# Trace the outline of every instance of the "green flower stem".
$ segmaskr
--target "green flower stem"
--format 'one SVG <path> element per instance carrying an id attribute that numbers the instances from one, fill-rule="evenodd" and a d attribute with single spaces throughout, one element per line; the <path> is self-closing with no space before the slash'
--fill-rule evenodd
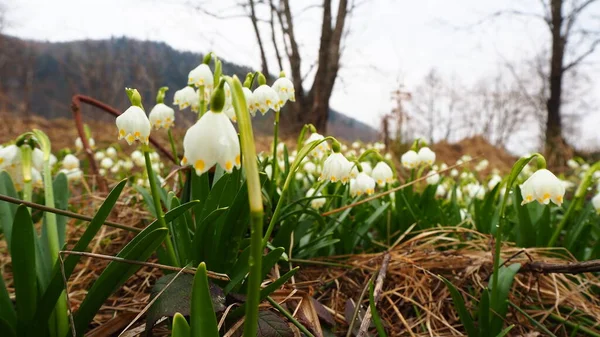
<path id="1" fill-rule="evenodd" d="M 510 196 L 510 192 L 519 175 L 522 170 L 533 158 L 538 157 L 538 163 L 541 168 L 545 168 L 545 160 L 541 154 L 536 153 L 528 157 L 519 159 L 513 166 L 506 184 L 505 191 L 500 210 L 500 218 L 498 222 L 498 226 L 495 233 L 495 244 L 492 280 L 494 286 L 492 290 L 491 299 L 490 303 L 493 305 L 498 302 L 499 290 L 498 284 L 501 248 L 502 234 L 503 225 L 506 220 L 506 216 L 505 212 L 508 199 Z"/>
<path id="2" fill-rule="evenodd" d="M 31 166 L 32 158 L 32 149 L 29 145 L 20 146 L 20 151 L 22 167 L 23 184 L 23 198 L 25 201 L 32 202 L 32 192 L 33 188 L 32 183 L 32 170 Z"/>
<path id="3" fill-rule="evenodd" d="M 173 155 L 176 160 L 179 160 L 179 158 L 177 150 L 172 133 L 172 129 L 170 127 L 167 131 L 171 147 L 171 150 Z M 183 180 L 183 176 L 181 172 L 182 171 L 178 171 L 179 183 L 180 189 L 183 189 L 184 184 Z"/>
<path id="4" fill-rule="evenodd" d="M 558 225 L 555 229 L 551 238 L 548 243 L 547 247 L 554 247 L 559 237 L 562 230 L 571 217 L 571 214 L 575 211 L 581 209 L 582 206 L 589 187 L 592 184 L 594 172 L 600 169 L 600 162 L 596 162 L 590 169 L 588 169 L 576 191 L 567 211 Z"/>
<path id="5" fill-rule="evenodd" d="M 279 168 L 277 155 L 278 137 L 279 127 L 280 111 L 275 111 L 275 115 L 273 135 L 274 135 L 273 142 L 273 150 L 272 173 L 272 185 L 271 198 L 273 199 L 275 195 L 277 188 L 277 184 L 278 172 Z"/>
<path id="6" fill-rule="evenodd" d="M 156 212 L 157 219 L 160 225 L 164 228 L 168 229 L 167 225 L 164 218 L 164 213 L 162 209 L 161 201 L 157 185 L 156 184 L 156 177 L 155 173 L 152 168 L 149 149 L 147 145 L 143 146 L 143 150 L 147 173 L 153 200 Z M 169 234 L 168 233 L 165 239 L 165 243 L 167 254 L 171 261 L 171 265 L 175 267 L 180 267 L 179 262 L 176 256 L 174 248 Z"/>
<path id="7" fill-rule="evenodd" d="M 278 220 L 285 201 L 290 184 L 294 177 L 295 172 L 298 168 L 304 158 L 315 148 L 320 144 L 328 140 L 335 140 L 335 138 L 329 136 L 317 141 L 310 143 L 303 147 L 299 150 L 295 160 L 291 166 L 283 186 L 280 198 L 277 204 L 274 212 L 262 241 L 262 248 L 266 247 L 267 243 Z"/>
<path id="8" fill-rule="evenodd" d="M 206 111 L 206 105 L 207 105 L 204 92 L 205 90 L 205 86 L 203 85 L 201 85 L 198 90 L 199 94 L 199 100 L 198 115 L 198 119 L 199 119 L 203 116 Z"/>
<path id="9" fill-rule="evenodd" d="M 242 85 L 237 76 L 231 77 L 227 76 L 225 79 L 229 85 L 232 95 L 232 102 L 236 115 L 240 134 L 241 148 L 243 164 L 246 174 L 250 212 L 250 256 L 248 262 L 249 268 L 246 309 L 246 314 L 244 324 L 244 337 L 255 337 L 257 334 L 261 284 L 262 280 L 261 276 L 263 249 L 262 241 L 263 223 L 263 206 L 261 189 L 253 131 L 250 116 L 244 94 L 242 89 Z"/>

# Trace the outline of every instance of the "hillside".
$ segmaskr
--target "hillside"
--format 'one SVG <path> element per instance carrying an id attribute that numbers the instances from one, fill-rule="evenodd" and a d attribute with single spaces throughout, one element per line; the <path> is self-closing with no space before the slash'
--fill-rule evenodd
<path id="1" fill-rule="evenodd" d="M 195 53 L 178 51 L 164 43 L 135 40 L 123 37 L 104 40 L 89 40 L 55 43 L 24 40 L 8 36 L 0 35 L 0 112 L 16 112 L 22 115 L 37 115 L 49 119 L 71 116 L 70 103 L 72 95 L 80 93 L 91 96 L 123 110 L 129 104 L 123 90 L 126 86 L 140 89 L 146 106 L 152 106 L 157 89 L 162 86 L 167 86 L 171 89 L 167 96 L 167 102 L 171 102 L 173 93 L 184 85 L 188 72 L 198 64 L 204 55 Z M 378 132 L 367 125 L 335 111 L 331 111 L 329 121 L 329 134 L 346 138 L 350 135 L 355 139 L 370 141 L 378 139 Z M 231 63 L 223 60 L 223 72 L 229 74 L 236 74 L 242 78 L 253 69 Z M 264 117 L 256 120 L 257 130 L 266 133 L 271 127 L 272 121 Z M 190 120 L 194 117 L 189 113 Z"/>

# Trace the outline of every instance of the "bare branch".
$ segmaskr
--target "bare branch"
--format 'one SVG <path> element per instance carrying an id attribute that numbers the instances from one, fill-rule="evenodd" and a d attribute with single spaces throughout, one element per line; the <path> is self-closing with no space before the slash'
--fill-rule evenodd
<path id="1" fill-rule="evenodd" d="M 580 63 L 587 57 L 593 53 L 594 53 L 595 49 L 600 45 L 600 38 L 592 42 L 590 46 L 587 50 L 577 57 L 571 62 L 563 67 L 563 72 L 567 71 L 576 66 Z"/>

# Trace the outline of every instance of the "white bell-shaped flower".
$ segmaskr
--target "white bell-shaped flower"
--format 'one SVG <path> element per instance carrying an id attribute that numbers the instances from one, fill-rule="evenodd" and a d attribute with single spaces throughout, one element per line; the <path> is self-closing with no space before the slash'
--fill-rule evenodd
<path id="1" fill-rule="evenodd" d="M 80 181 L 83 177 L 83 173 L 81 169 L 77 168 L 72 169 L 68 169 L 62 168 L 64 169 L 59 170 L 59 172 L 65 174 L 69 182 L 78 181 Z"/>
<path id="2" fill-rule="evenodd" d="M 470 183 L 465 186 L 465 191 L 470 199 L 480 199 L 480 200 L 484 199 L 485 195 L 485 190 L 483 186 L 478 183 Z"/>
<path id="3" fill-rule="evenodd" d="M 42 150 L 38 148 L 34 148 L 32 151 L 32 158 L 31 156 L 32 162 L 32 167 L 39 171 L 42 171 L 43 169 L 44 158 L 44 154 Z"/>
<path id="4" fill-rule="evenodd" d="M 241 164 L 240 159 L 240 147 L 237 133 L 230 120 L 224 113 L 218 112 L 208 111 L 191 127 L 187 131 L 183 141 L 184 151 L 184 156 L 182 161 L 182 165 L 191 164 L 195 170 L 197 175 L 200 175 L 207 171 L 217 163 L 228 173 L 232 172 L 234 166 L 239 168 Z"/>
<path id="5" fill-rule="evenodd" d="M 495 188 L 497 184 L 501 183 L 502 181 L 502 177 L 501 177 L 497 174 L 493 174 L 489 181 L 487 185 L 489 190 L 491 190 Z"/>
<path id="6" fill-rule="evenodd" d="M 267 85 L 262 85 L 254 90 L 253 95 L 255 105 L 256 109 L 260 111 L 264 115 L 270 108 L 278 112 L 280 108 L 279 103 L 279 97 L 273 88 Z"/>
<path id="7" fill-rule="evenodd" d="M 254 117 L 256 113 L 257 109 L 255 102 L 254 95 L 252 91 L 248 88 L 243 86 L 242 90 L 243 90 L 247 106 L 250 114 Z"/>
<path id="8" fill-rule="evenodd" d="M 388 164 L 380 160 L 373 169 L 371 176 L 377 183 L 381 187 L 385 186 L 386 183 L 392 183 L 394 180 L 394 175 L 392 170 Z"/>
<path id="9" fill-rule="evenodd" d="M 175 92 L 174 96 L 174 100 L 173 104 L 178 106 L 180 110 L 184 110 L 188 107 L 197 106 L 199 103 L 199 96 L 198 92 L 191 87 L 187 86 Z"/>
<path id="10" fill-rule="evenodd" d="M 94 159 L 98 161 L 99 161 L 106 157 L 106 156 L 105 152 L 101 151 L 98 151 L 94 153 Z"/>
<path id="11" fill-rule="evenodd" d="M 83 148 L 83 143 L 80 137 L 77 137 L 75 141 L 75 146 L 77 151 L 81 151 Z M 89 138 L 88 141 L 88 143 L 91 149 L 94 149 L 95 147 L 95 142 L 93 138 Z"/>
<path id="12" fill-rule="evenodd" d="M 427 175 L 427 176 L 426 180 L 427 184 L 432 185 L 438 184 L 440 180 L 440 176 L 438 172 L 434 170 L 431 170 Z"/>
<path id="13" fill-rule="evenodd" d="M 597 213 L 600 213 L 600 193 L 597 193 L 591 200 L 592 204 Z"/>
<path id="14" fill-rule="evenodd" d="M 419 150 L 418 155 L 418 159 L 419 165 L 423 165 L 430 166 L 435 162 L 436 156 L 434 152 L 430 149 L 428 147 L 424 147 Z"/>
<path id="15" fill-rule="evenodd" d="M 75 156 L 71 154 L 67 154 L 64 158 L 62 164 L 63 169 L 69 170 L 78 169 L 80 168 L 80 163 L 79 159 Z"/>
<path id="16" fill-rule="evenodd" d="M 154 106 L 149 115 L 149 120 L 152 126 L 156 129 L 162 128 L 169 129 L 173 124 L 175 119 L 175 115 L 174 111 L 175 110 L 163 103 L 159 103 Z"/>
<path id="17" fill-rule="evenodd" d="M 5 147 L 0 150 L 0 169 L 15 169 L 20 162 L 20 150 L 18 146 L 13 144 Z"/>
<path id="18" fill-rule="evenodd" d="M 204 86 L 205 90 L 212 91 L 214 84 L 214 77 L 212 72 L 209 66 L 205 64 L 201 64 L 189 72 L 188 79 L 188 85 L 193 85 L 197 87 Z"/>
<path id="19" fill-rule="evenodd" d="M 438 184 L 436 190 L 436 195 L 435 193 L 436 198 L 443 198 L 446 194 L 447 192 L 446 187 L 442 184 Z"/>
<path id="20" fill-rule="evenodd" d="M 144 167 L 145 165 L 145 160 L 144 156 L 141 151 L 137 150 L 134 150 L 131 155 L 131 159 L 132 159 L 134 164 L 139 167 Z"/>
<path id="21" fill-rule="evenodd" d="M 405 168 L 412 169 L 413 169 L 419 166 L 419 162 L 420 163 L 418 154 L 414 151 L 413 150 L 409 150 L 401 156 L 401 160 L 402 164 Z"/>
<path id="22" fill-rule="evenodd" d="M 368 175 L 372 176 L 373 168 L 370 162 L 364 161 L 365 162 L 361 162 L 360 164 L 364 172 Z"/>
<path id="23" fill-rule="evenodd" d="M 567 166 L 572 169 L 576 169 L 580 166 L 578 162 L 573 159 L 569 159 L 567 162 Z"/>
<path id="24" fill-rule="evenodd" d="M 273 90 L 277 93 L 279 98 L 278 104 L 281 108 L 288 100 L 295 103 L 295 90 L 293 84 L 291 80 L 285 77 L 280 77 L 274 82 L 272 86 Z"/>
<path id="25" fill-rule="evenodd" d="M 150 121 L 143 110 L 137 106 L 132 106 L 115 119 L 119 131 L 119 140 L 124 138 L 130 146 L 136 139 L 145 144 L 148 144 L 151 127 Z"/>
<path id="26" fill-rule="evenodd" d="M 314 174 L 316 170 L 316 166 L 313 162 L 309 161 L 303 165 L 303 167 L 304 171 L 308 174 Z"/>
<path id="27" fill-rule="evenodd" d="M 325 161 L 323 165 L 323 169 L 321 174 L 319 180 L 328 180 L 333 183 L 340 181 L 345 184 L 349 180 L 350 176 L 350 169 L 352 164 L 340 153 L 332 153 Z"/>
<path id="28" fill-rule="evenodd" d="M 521 205 L 529 203 L 535 200 L 542 204 L 547 204 L 551 201 L 559 206 L 562 204 L 565 192 L 565 188 L 560 179 L 557 178 L 553 173 L 546 169 L 540 169 L 533 173 L 520 187 L 523 200 Z"/>
<path id="29" fill-rule="evenodd" d="M 325 202 L 326 202 L 326 198 L 322 197 L 321 198 L 317 198 L 311 199 L 310 203 L 312 208 L 317 209 L 319 209 L 324 206 Z M 306 193 L 306 197 L 317 197 L 323 195 L 320 193 L 316 193 L 315 195 L 315 190 L 314 188 L 310 188 Z"/>
<path id="30" fill-rule="evenodd" d="M 365 194 L 370 195 L 374 193 L 375 184 L 375 180 L 363 172 L 360 172 L 355 179 L 351 179 L 350 184 L 350 195 L 354 197 L 359 196 Z"/>
<path id="31" fill-rule="evenodd" d="M 111 158 L 114 159 L 116 159 L 118 154 L 116 149 L 115 148 L 111 146 L 106 149 L 106 155 Z"/>
<path id="32" fill-rule="evenodd" d="M 100 164 L 101 167 L 107 170 L 113 167 L 114 163 L 112 159 L 108 157 L 104 157 L 106 158 L 103 158 Z"/>
<path id="33" fill-rule="evenodd" d="M 327 152 L 329 151 L 329 144 L 325 141 L 323 141 L 311 151 L 311 155 L 315 157 L 320 158 Z M 319 141 L 325 138 L 321 135 L 317 133 L 313 133 L 309 136 L 310 137 L 306 139 L 305 144 L 308 144 L 315 141 Z"/>

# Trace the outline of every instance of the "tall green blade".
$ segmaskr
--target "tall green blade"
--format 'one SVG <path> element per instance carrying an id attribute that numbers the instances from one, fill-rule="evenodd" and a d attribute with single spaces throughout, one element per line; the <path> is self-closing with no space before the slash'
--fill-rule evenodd
<path id="1" fill-rule="evenodd" d="M 218 326 L 214 309 L 213 308 L 206 269 L 206 265 L 203 261 L 197 268 L 193 283 L 192 294 L 190 318 L 191 324 L 191 336 L 215 337 L 219 337 Z"/>
<path id="2" fill-rule="evenodd" d="M 191 330 L 189 325 L 185 318 L 182 314 L 178 313 L 176 313 L 173 318 L 172 331 L 172 337 L 191 337 Z"/>
<path id="3" fill-rule="evenodd" d="M 14 221 L 12 235 L 12 263 L 14 283 L 16 298 L 17 315 L 18 323 L 17 331 L 19 335 L 24 335 L 27 328 L 32 321 L 37 307 L 37 284 L 35 262 L 35 235 L 32 221 L 28 210 L 25 206 L 20 205 L 17 210 Z"/>
<path id="4" fill-rule="evenodd" d="M 15 213 L 17 209 L 17 205 L 3 201 L 0 201 L 0 222 L 8 248 L 9 252 L 11 247 L 12 227 Z M 5 170 L 0 173 L 0 194 L 6 195 L 15 198 L 19 198 L 18 194 L 14 187 L 14 185 L 10 176 Z"/>
<path id="5" fill-rule="evenodd" d="M 17 317 L 15 309 L 11 300 L 3 279 L 0 275 L 0 320 L 4 320 L 6 325 L 10 326 L 13 331 L 16 330 L 17 322 Z"/>

